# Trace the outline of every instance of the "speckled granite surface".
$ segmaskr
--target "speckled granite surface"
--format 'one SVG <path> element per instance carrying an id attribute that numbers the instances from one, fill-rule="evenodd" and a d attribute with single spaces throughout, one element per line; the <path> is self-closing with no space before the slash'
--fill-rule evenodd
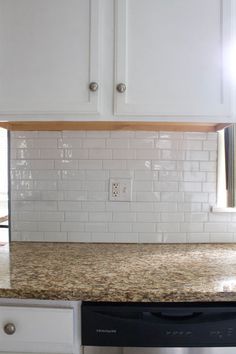
<path id="1" fill-rule="evenodd" d="M 118 244 L 89 244 L 13 243 L 10 248 L 10 253 L 6 247 L 0 247 L 0 297 L 50 299 L 101 301 L 159 301 L 164 302 L 171 301 L 236 301 L 236 244 L 221 244 L 197 245 L 193 244 L 163 245 L 146 245 L 134 244 L 130 245 Z"/>

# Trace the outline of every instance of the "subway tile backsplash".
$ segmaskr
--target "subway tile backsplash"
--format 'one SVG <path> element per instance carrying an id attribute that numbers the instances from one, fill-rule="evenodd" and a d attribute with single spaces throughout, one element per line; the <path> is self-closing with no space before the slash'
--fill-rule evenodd
<path id="1" fill-rule="evenodd" d="M 216 203 L 216 179 L 217 133 L 200 133 L 123 131 L 65 131 L 63 132 L 11 132 L 11 170 L 12 240 L 19 241 L 94 242 L 140 242 L 144 243 L 177 242 L 234 242 L 236 238 L 236 218 L 234 214 L 215 214 L 210 212 L 210 207 Z M 109 202 L 109 178 L 131 178 L 133 182 L 133 194 L 131 202 Z"/>

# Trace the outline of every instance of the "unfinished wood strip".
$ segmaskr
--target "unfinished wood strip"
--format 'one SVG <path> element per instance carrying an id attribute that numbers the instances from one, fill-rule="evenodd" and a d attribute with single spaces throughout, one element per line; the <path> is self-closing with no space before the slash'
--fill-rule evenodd
<path id="1" fill-rule="evenodd" d="M 8 216 L 6 215 L 7 216 L 0 217 L 0 223 L 6 222 L 8 220 Z"/>
<path id="2" fill-rule="evenodd" d="M 0 126 L 9 130 L 16 131 L 51 131 L 74 130 L 132 130 L 155 131 L 165 131 L 208 132 L 214 132 L 220 129 L 218 128 L 225 124 L 207 123 L 163 122 L 131 122 L 95 121 L 78 121 L 74 122 L 70 121 L 28 121 L 20 121 L 18 122 L 0 122 Z"/>

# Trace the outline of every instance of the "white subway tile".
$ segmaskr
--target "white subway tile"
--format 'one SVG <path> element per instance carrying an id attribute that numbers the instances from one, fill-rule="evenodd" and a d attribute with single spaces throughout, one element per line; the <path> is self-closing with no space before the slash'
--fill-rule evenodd
<path id="1" fill-rule="evenodd" d="M 201 233 L 196 233 L 192 232 L 194 233 L 189 233 L 188 236 L 188 242 L 193 243 L 209 243 L 210 241 L 210 234 L 208 233 L 199 232 Z"/>
<path id="2" fill-rule="evenodd" d="M 184 139 L 191 140 L 206 140 L 207 138 L 207 133 L 201 132 L 185 132 L 184 135 Z"/>
<path id="3" fill-rule="evenodd" d="M 203 182 L 203 192 L 214 192 L 212 193 L 216 192 L 216 183 L 209 182 L 205 182 L 204 184 Z"/>
<path id="4" fill-rule="evenodd" d="M 82 202 L 82 210 L 89 211 L 105 211 L 106 209 L 106 203 L 104 202 L 98 201 L 96 202 L 92 201 L 88 201 L 86 202 Z"/>
<path id="5" fill-rule="evenodd" d="M 153 189 L 153 182 L 151 181 L 136 181 L 136 179 L 133 183 L 133 190 L 136 191 L 152 191 Z"/>
<path id="6" fill-rule="evenodd" d="M 68 242 L 91 242 L 91 233 L 87 232 L 68 232 Z"/>
<path id="7" fill-rule="evenodd" d="M 216 173 L 216 163 L 211 161 L 207 161 L 209 162 L 200 162 L 200 171 L 207 171 Z"/>
<path id="8" fill-rule="evenodd" d="M 160 192 L 134 192 L 133 195 L 133 200 L 139 202 L 151 202 L 149 201 L 155 202 L 160 201 Z"/>
<path id="9" fill-rule="evenodd" d="M 202 184 L 199 182 L 180 182 L 179 185 L 179 191 L 190 192 L 201 192 L 202 188 Z"/>
<path id="10" fill-rule="evenodd" d="M 210 233 L 210 242 L 215 243 L 230 243 L 234 241 L 234 237 L 233 233 L 221 233 L 216 232 L 214 233 Z"/>
<path id="11" fill-rule="evenodd" d="M 69 211 L 71 212 L 65 212 L 65 220 L 68 221 L 72 221 L 83 222 L 88 221 L 89 215 L 89 213 L 87 212 L 78 211 L 80 212 Z"/>
<path id="12" fill-rule="evenodd" d="M 151 164 L 151 160 L 127 160 L 127 169 L 136 170 L 150 170 L 152 168 Z"/>
<path id="13" fill-rule="evenodd" d="M 40 152 L 40 158 L 45 159 L 63 159 L 64 153 L 62 149 L 41 149 Z"/>
<path id="14" fill-rule="evenodd" d="M 110 149 L 90 149 L 89 152 L 89 158 L 92 159 L 112 159 L 112 150 Z"/>
<path id="15" fill-rule="evenodd" d="M 103 163 L 103 169 L 108 170 L 122 170 L 126 169 L 126 161 L 124 160 L 103 160 L 102 165 Z"/>
<path id="16" fill-rule="evenodd" d="M 182 181 L 183 179 L 183 172 L 175 171 L 160 171 L 159 174 L 159 180 L 162 181 Z"/>
<path id="17" fill-rule="evenodd" d="M 40 242 L 45 241 L 44 232 L 37 232 L 33 231 L 35 232 L 29 231 L 31 232 L 25 232 L 21 233 L 21 241 L 27 241 L 36 242 Z"/>
<path id="18" fill-rule="evenodd" d="M 88 199 L 88 195 L 87 191 L 82 190 L 76 191 L 78 190 L 73 190 L 71 191 L 64 191 L 64 200 L 69 201 L 83 201 Z"/>
<path id="19" fill-rule="evenodd" d="M 208 161 L 209 159 L 209 152 L 207 151 L 186 151 L 186 160 L 190 160 L 203 161 Z"/>
<path id="20" fill-rule="evenodd" d="M 135 132 L 133 131 L 121 131 L 117 130 L 119 131 L 110 131 L 110 134 L 111 138 L 115 138 L 113 139 L 120 138 L 133 138 L 135 136 Z"/>
<path id="21" fill-rule="evenodd" d="M 107 148 L 114 149 L 128 149 L 129 147 L 129 139 L 108 139 L 107 138 L 106 143 Z"/>
<path id="22" fill-rule="evenodd" d="M 167 232 L 163 233 L 163 242 L 166 243 L 186 243 L 187 241 L 187 237 L 186 233 L 182 233 L 175 232 L 177 233 L 170 233 Z"/>
<path id="23" fill-rule="evenodd" d="M 129 222 L 113 222 L 108 224 L 108 228 L 109 232 L 131 232 L 132 230 L 132 224 Z"/>
<path id="24" fill-rule="evenodd" d="M 159 137 L 159 132 L 157 131 L 137 131 L 135 132 L 135 136 L 136 138 L 147 139 L 154 139 Z"/>
<path id="25" fill-rule="evenodd" d="M 57 147 L 57 139 L 51 139 L 53 138 L 48 139 L 44 138 L 45 139 L 40 139 L 38 138 L 33 140 L 33 146 L 34 148 L 45 149 L 56 149 Z"/>
<path id="26" fill-rule="evenodd" d="M 154 204 L 154 210 L 157 212 L 176 212 L 177 210 L 177 203 L 175 202 L 159 202 Z"/>
<path id="27" fill-rule="evenodd" d="M 78 167 L 78 161 L 74 160 L 55 160 L 55 169 L 72 170 L 77 169 Z"/>
<path id="28" fill-rule="evenodd" d="M 84 148 L 88 148 L 92 149 L 99 148 L 105 148 L 106 144 L 106 140 L 104 139 L 98 139 L 92 138 L 94 139 L 89 139 L 85 138 L 87 139 L 83 139 L 82 143 Z"/>
<path id="29" fill-rule="evenodd" d="M 112 154 L 112 158 L 115 159 L 122 159 L 126 160 L 131 159 L 135 159 L 136 157 L 136 150 L 128 149 L 113 149 Z"/>
<path id="30" fill-rule="evenodd" d="M 155 160 L 153 161 L 152 162 L 152 170 L 165 171 L 175 171 L 176 169 L 176 161 L 165 161 L 159 160 Z"/>
<path id="31" fill-rule="evenodd" d="M 167 191 L 172 192 L 170 191 L 177 192 L 178 190 L 178 183 L 176 182 L 164 182 L 154 181 L 153 183 L 154 191 Z"/>
<path id="32" fill-rule="evenodd" d="M 186 223 L 181 223 L 180 226 L 180 231 L 183 232 L 203 232 L 204 230 L 204 224 L 199 222 L 184 222 Z"/>
<path id="33" fill-rule="evenodd" d="M 88 191 L 88 200 L 95 201 L 107 201 L 108 199 L 108 192 L 104 192 Z"/>
<path id="34" fill-rule="evenodd" d="M 144 223 L 148 222 L 152 223 L 155 222 L 159 222 L 160 220 L 160 214 L 158 213 L 150 213 L 152 212 L 147 213 L 143 212 L 139 212 L 138 214 L 137 212 L 137 221 L 140 222 L 144 222 Z"/>
<path id="35" fill-rule="evenodd" d="M 99 222 L 91 222 L 86 224 L 85 225 L 85 230 L 86 232 L 103 233 L 108 231 L 108 225 L 110 224 Z M 110 228 L 109 231 L 111 231 Z"/>
<path id="36" fill-rule="evenodd" d="M 141 170 L 142 171 L 136 170 L 134 176 L 135 180 L 147 181 L 148 180 L 152 181 L 154 180 L 158 180 L 159 174 L 159 172 L 157 171 Z"/>
<path id="37" fill-rule="evenodd" d="M 200 202 L 208 202 L 208 193 L 192 192 L 185 192 L 184 199 L 185 202 L 197 203 Z"/>
<path id="38" fill-rule="evenodd" d="M 78 170 L 63 170 L 62 173 L 62 179 L 65 180 L 83 180 L 88 179 L 88 175 L 86 174 L 89 172 Z"/>
<path id="39" fill-rule="evenodd" d="M 183 138 L 183 133 L 181 132 L 173 132 L 165 131 L 161 131 L 159 134 L 160 139 L 167 139 L 178 140 L 182 140 Z"/>
<path id="40" fill-rule="evenodd" d="M 206 173 L 204 172 L 199 172 L 193 171 L 195 172 L 191 171 L 193 172 L 184 172 L 184 181 L 187 182 L 201 182 L 206 180 Z"/>
<path id="41" fill-rule="evenodd" d="M 98 131 L 94 130 L 96 131 L 86 131 L 86 137 L 89 138 L 109 138 L 110 136 L 110 131 Z"/>
<path id="42" fill-rule="evenodd" d="M 169 223 L 176 222 L 183 222 L 184 220 L 184 213 L 178 213 L 174 212 L 176 213 L 161 213 L 161 222 L 171 222 Z"/>
<path id="43" fill-rule="evenodd" d="M 161 192 L 161 201 L 164 202 L 172 202 L 170 201 L 177 202 L 183 202 L 184 200 L 184 193 L 182 192 Z"/>
<path id="44" fill-rule="evenodd" d="M 87 159 L 88 161 L 89 157 L 89 150 L 87 149 L 64 149 L 64 159 L 83 159 L 81 160 Z"/>
<path id="45" fill-rule="evenodd" d="M 134 212 L 148 212 L 153 211 L 154 207 L 154 203 L 152 202 L 132 202 L 130 206 L 130 210 Z"/>
<path id="46" fill-rule="evenodd" d="M 57 138 L 61 138 L 62 136 L 62 132 L 58 131 L 38 131 L 37 133 L 36 131 L 38 138 L 42 139 L 46 138 L 47 139 L 53 138 L 53 139 Z"/>
<path id="47" fill-rule="evenodd" d="M 176 223 L 157 223 L 156 226 L 157 232 L 166 232 L 173 233 L 171 232 L 175 233 L 180 231 L 180 224 L 175 222 Z"/>
<path id="48" fill-rule="evenodd" d="M 57 201 L 58 200 L 62 200 L 64 199 L 64 195 L 62 191 L 42 191 L 40 192 L 41 198 L 39 199 L 44 200 L 53 200 Z"/>
<path id="49" fill-rule="evenodd" d="M 45 191 L 46 190 L 56 190 L 57 188 L 57 181 L 51 180 L 36 180 L 34 181 L 33 182 L 33 189 L 41 191 L 41 190 Z"/>
<path id="50" fill-rule="evenodd" d="M 11 142 L 12 141 L 14 140 L 12 139 L 29 138 L 27 139 L 32 138 L 37 138 L 39 132 L 35 131 L 10 131 Z"/>
<path id="51" fill-rule="evenodd" d="M 79 169 L 82 170 L 95 170 L 102 169 L 102 160 L 79 160 Z"/>
<path id="52" fill-rule="evenodd" d="M 113 212 L 113 221 L 116 222 L 135 222 L 136 220 L 136 213 L 128 212 Z"/>
<path id="53" fill-rule="evenodd" d="M 71 191 L 82 190 L 82 185 L 83 181 L 73 180 L 61 180 L 63 181 L 58 181 L 58 189 L 62 191 L 73 190 Z"/>
<path id="54" fill-rule="evenodd" d="M 77 148 L 77 149 L 82 147 L 82 139 L 64 138 L 60 139 L 58 139 L 58 148 L 73 149 Z"/>
<path id="55" fill-rule="evenodd" d="M 214 151 L 218 150 L 217 149 L 217 140 L 205 140 L 203 143 L 203 150 Z"/>
<path id="56" fill-rule="evenodd" d="M 75 131 L 63 131 L 62 134 L 63 138 L 85 138 L 86 136 L 86 131 L 79 131 L 73 130 Z"/>
<path id="57" fill-rule="evenodd" d="M 184 214 L 184 218 L 185 222 L 207 222 L 208 220 L 208 213 L 200 212 L 189 212 Z"/>
<path id="58" fill-rule="evenodd" d="M 161 159 L 164 160 L 185 160 L 185 153 L 184 151 L 172 150 L 162 150 L 161 153 Z"/>
<path id="59" fill-rule="evenodd" d="M 110 178 L 129 178 L 133 179 L 134 177 L 134 171 L 128 170 L 110 170 L 109 172 Z"/>
<path id="60" fill-rule="evenodd" d="M 47 242 L 66 242 L 68 241 L 67 237 L 67 233 L 65 232 L 45 232 L 44 235 L 44 240 Z"/>
<path id="61" fill-rule="evenodd" d="M 154 147 L 154 139 L 130 139 L 130 146 L 131 148 L 140 149 L 153 149 Z"/>
<path id="62" fill-rule="evenodd" d="M 138 237 L 138 233 L 134 233 L 128 232 L 130 233 L 115 233 L 115 242 L 120 243 L 137 243 L 139 238 Z"/>
<path id="63" fill-rule="evenodd" d="M 70 221 L 70 222 L 65 221 L 61 223 L 61 231 L 72 232 L 76 232 L 83 231 L 85 230 L 85 226 L 84 223 L 78 222 L 74 222 Z"/>
<path id="64" fill-rule="evenodd" d="M 62 221 L 60 222 L 64 221 L 64 212 L 60 212 L 56 211 L 51 212 L 47 211 L 48 212 L 41 211 L 38 215 L 41 221 Z"/>
<path id="65" fill-rule="evenodd" d="M 114 233 L 105 233 L 101 232 L 103 233 L 95 232 L 97 233 L 92 233 L 92 237 L 91 238 L 92 242 L 98 243 L 102 242 L 100 243 L 110 243 L 114 242 L 115 238 L 115 237 Z"/>
<path id="66" fill-rule="evenodd" d="M 89 215 L 89 221 L 94 222 L 108 222 L 112 221 L 112 212 L 90 212 Z"/>
<path id="67" fill-rule="evenodd" d="M 19 159 L 36 159 L 40 158 L 40 150 L 38 149 L 19 149 L 15 150 L 16 152 L 16 158 Z"/>
<path id="68" fill-rule="evenodd" d="M 156 231 L 156 225 L 155 223 L 151 223 L 147 222 L 146 223 L 142 222 L 135 222 L 137 223 L 133 223 L 132 230 L 134 232 L 138 232 L 153 233 L 151 232 L 155 233 Z"/>
<path id="69" fill-rule="evenodd" d="M 214 222 L 208 222 L 210 223 L 205 223 L 205 231 L 208 232 L 227 232 L 227 224 L 225 223 L 221 223 L 217 222 L 213 223 Z"/>
<path id="70" fill-rule="evenodd" d="M 141 150 L 136 150 L 136 159 L 159 159 L 161 155 L 159 150 L 155 149 L 149 150 L 151 149 L 145 149 L 143 150 L 139 149 Z"/>
<path id="71" fill-rule="evenodd" d="M 41 231 L 48 231 L 59 232 L 60 230 L 60 222 L 48 221 L 41 221 L 37 224 L 38 226 L 38 230 Z"/>
<path id="72" fill-rule="evenodd" d="M 161 243 L 162 241 L 162 233 L 150 233 L 143 232 L 139 233 L 139 242 L 142 243 Z"/>
<path id="73" fill-rule="evenodd" d="M 177 161 L 177 170 L 180 171 L 199 171 L 199 162 L 197 161 Z"/>
<path id="74" fill-rule="evenodd" d="M 59 201 L 58 204 L 58 209 L 62 211 L 68 211 L 81 210 L 81 202 L 77 201 Z"/>

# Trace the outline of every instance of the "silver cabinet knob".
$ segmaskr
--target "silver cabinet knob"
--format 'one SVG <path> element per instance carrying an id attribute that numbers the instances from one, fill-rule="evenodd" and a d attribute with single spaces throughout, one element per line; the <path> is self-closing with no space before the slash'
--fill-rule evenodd
<path id="1" fill-rule="evenodd" d="M 91 82 L 89 85 L 89 87 L 90 91 L 95 92 L 97 91 L 99 86 L 98 83 L 94 82 Z"/>
<path id="2" fill-rule="evenodd" d="M 124 93 L 126 90 L 126 85 L 123 83 L 119 83 L 116 87 L 117 91 L 120 93 Z"/>
<path id="3" fill-rule="evenodd" d="M 4 332 L 8 335 L 13 335 L 15 333 L 16 329 L 15 325 L 12 323 L 7 323 L 4 327 Z"/>

